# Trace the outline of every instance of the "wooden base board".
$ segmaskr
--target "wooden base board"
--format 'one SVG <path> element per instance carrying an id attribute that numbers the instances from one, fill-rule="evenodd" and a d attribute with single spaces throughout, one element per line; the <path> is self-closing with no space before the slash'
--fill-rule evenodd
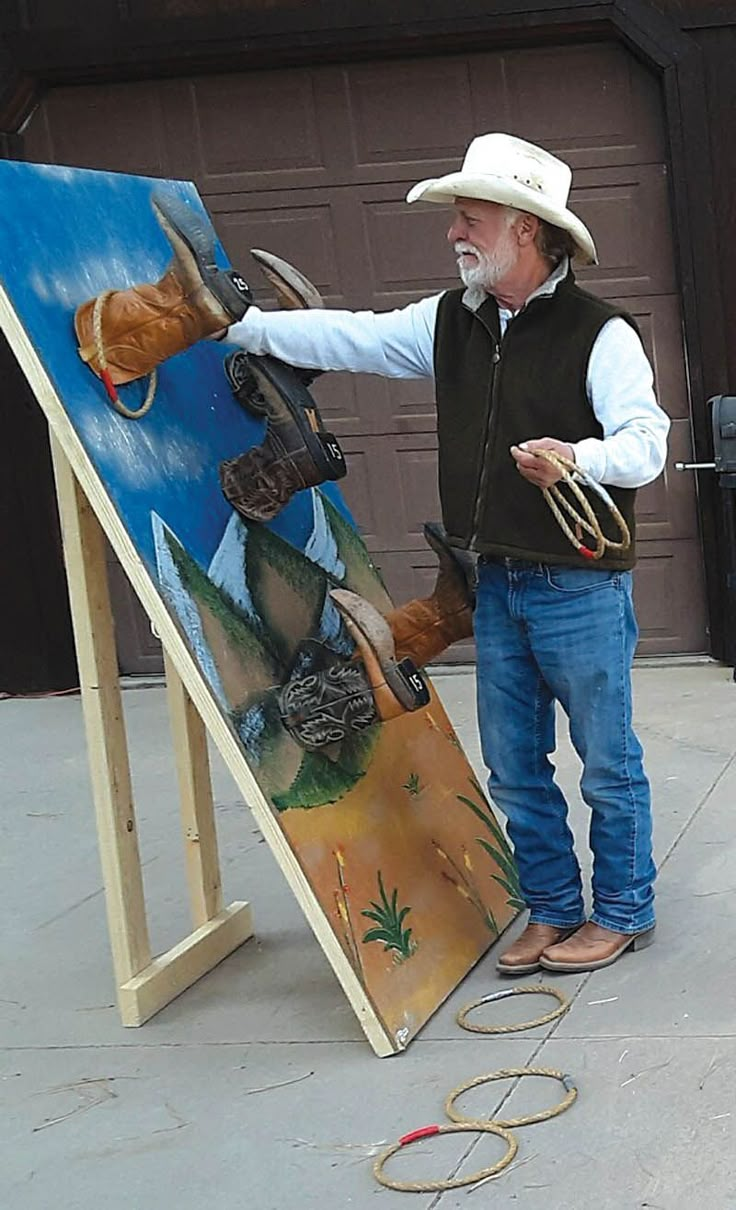
<path id="1" fill-rule="evenodd" d="M 153 960 L 148 966 L 118 989 L 118 1000 L 123 1026 L 136 1027 L 143 1024 L 163 1007 L 207 973 L 253 935 L 251 907 L 247 902 L 234 902 L 179 943 Z"/>

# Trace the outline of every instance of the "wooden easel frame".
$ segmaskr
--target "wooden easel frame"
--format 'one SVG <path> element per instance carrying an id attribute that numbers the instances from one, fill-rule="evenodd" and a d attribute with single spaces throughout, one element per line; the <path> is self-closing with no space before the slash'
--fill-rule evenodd
<path id="1" fill-rule="evenodd" d="M 301 867 L 247 763 L 240 746 L 135 547 L 4 289 L 0 286 L 0 323 L 49 423 L 80 678 L 110 936 L 119 1007 L 123 1024 L 138 1027 L 253 935 L 251 909 L 243 900 L 223 908 L 205 731 L 209 732 L 271 849 L 376 1054 L 382 1057 L 404 1050 L 409 1039 L 400 1032 L 394 1037 L 385 1027 L 329 925 Z M 169 951 L 153 958 L 148 935 L 141 868 L 102 534 L 107 537 L 161 640 L 165 656 L 169 707 L 176 754 L 193 931 Z"/>
<path id="2" fill-rule="evenodd" d="M 249 903 L 235 902 L 224 909 L 205 728 L 170 658 L 166 655 L 166 680 L 177 771 L 193 932 L 169 951 L 153 959 L 149 940 L 126 736 L 118 677 L 113 617 L 110 604 L 103 532 L 57 440 L 52 437 L 52 451 L 77 653 L 107 913 L 119 1007 L 124 1026 L 139 1026 L 253 935 Z"/>

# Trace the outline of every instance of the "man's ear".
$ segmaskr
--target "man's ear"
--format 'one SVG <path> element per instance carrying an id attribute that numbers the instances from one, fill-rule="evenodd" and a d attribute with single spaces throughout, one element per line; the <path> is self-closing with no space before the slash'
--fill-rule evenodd
<path id="1" fill-rule="evenodd" d="M 536 237 L 540 224 L 540 220 L 534 215 L 527 213 L 521 213 L 517 221 L 516 228 L 517 237 L 520 247 L 524 247 L 533 243 Z"/>

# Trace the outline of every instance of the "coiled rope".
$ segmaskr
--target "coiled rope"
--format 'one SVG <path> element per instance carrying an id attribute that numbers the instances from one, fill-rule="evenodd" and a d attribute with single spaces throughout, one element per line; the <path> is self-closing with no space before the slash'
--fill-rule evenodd
<path id="1" fill-rule="evenodd" d="M 157 371 L 155 367 L 151 373 L 145 398 L 139 409 L 129 409 L 120 399 L 116 388 L 112 381 L 104 348 L 102 328 L 102 312 L 105 302 L 116 291 L 108 290 L 98 295 L 94 302 L 92 315 L 93 335 L 97 359 L 100 367 L 100 375 L 112 405 L 118 413 L 129 419 L 140 419 L 149 411 L 154 401 L 157 383 Z"/>
<path id="2" fill-rule="evenodd" d="M 435 1192 L 457 1188 L 489 1178 L 504 1170 L 513 1161 L 518 1149 L 518 1144 L 513 1134 L 497 1123 L 489 1122 L 468 1122 L 460 1124 L 427 1126 L 414 1131 L 404 1136 L 384 1151 L 374 1163 L 373 1172 L 378 1182 L 389 1188 L 401 1191 L 424 1192 Z M 467 1176 L 443 1180 L 416 1182 L 401 1181 L 385 1176 L 384 1167 L 389 1158 L 407 1145 L 430 1136 L 460 1132 L 493 1134 L 502 1138 L 507 1144 L 507 1151 L 496 1163 Z"/>
<path id="3" fill-rule="evenodd" d="M 444 1108 L 453 1125 L 427 1126 L 405 1135 L 381 1153 L 374 1163 L 373 1172 L 378 1183 L 395 1190 L 417 1192 L 439 1192 L 477 1183 L 496 1175 L 505 1169 L 516 1155 L 519 1146 L 509 1128 L 548 1120 L 566 1111 L 577 1098 L 578 1092 L 572 1076 L 554 1069 L 528 1067 L 503 1069 L 475 1077 L 452 1090 L 447 1096 Z M 403 1147 L 421 1139 L 436 1135 L 461 1131 L 496 1134 L 507 1142 L 507 1153 L 493 1165 L 463 1177 L 419 1182 L 400 1181 L 387 1177 L 384 1170 L 386 1162 Z M 458 1012 L 456 1020 L 465 1030 L 489 1034 L 502 1034 L 529 1029 L 546 1024 L 564 1014 L 570 1007 L 570 1000 L 557 989 L 547 984 L 518 986 L 493 993 L 472 1002 Z M 521 1078 L 525 1076 L 551 1077 L 563 1084 L 566 1096 L 551 1108 L 512 1119 L 474 1119 L 463 1116 L 455 1108 L 455 1101 L 469 1089 L 490 1082 L 508 1078 Z M 522 994 L 553 995 L 559 1002 L 557 1008 L 533 1020 L 508 1025 L 478 1026 L 467 1023 L 467 1014 L 477 1006 Z"/>
<path id="4" fill-rule="evenodd" d="M 563 1015 L 570 1007 L 570 1000 L 556 988 L 549 985 L 538 984 L 530 985 L 516 986 L 493 993 L 473 1001 L 463 1007 L 456 1015 L 456 1021 L 462 1028 L 472 1032 L 487 1034 L 503 1034 L 521 1031 L 544 1025 Z M 472 1010 L 485 1004 L 520 995 L 529 994 L 549 995 L 558 1000 L 558 1006 L 546 1014 L 530 1021 L 501 1025 L 482 1025 L 469 1023 L 467 1017 Z"/>
<path id="5" fill-rule="evenodd" d="M 488 1083 L 508 1078 L 519 1078 L 531 1076 L 555 1079 L 561 1083 L 565 1090 L 565 1096 L 559 1103 L 550 1108 L 511 1119 L 494 1118 L 490 1119 L 496 1125 L 508 1129 L 548 1120 L 562 1113 L 571 1106 L 577 1097 L 578 1091 L 571 1076 L 556 1069 L 529 1067 L 522 1067 L 497 1070 L 486 1075 L 479 1075 L 455 1088 L 447 1097 L 444 1108 L 447 1115 L 451 1120 L 459 1124 L 476 1123 L 479 1119 L 460 1114 L 455 1107 L 456 1100 L 465 1092 Z"/>
<path id="6" fill-rule="evenodd" d="M 553 450 L 535 449 L 530 452 L 550 463 L 561 474 L 561 480 L 577 500 L 583 511 L 584 517 L 567 498 L 556 483 L 542 490 L 544 497 L 560 527 L 576 550 L 585 557 L 592 560 L 599 560 L 607 550 L 625 552 L 631 546 L 631 536 L 627 523 L 610 495 L 603 486 L 569 459 Z M 581 488 L 581 484 L 595 493 L 607 507 L 619 530 L 621 540 L 615 541 L 607 538 L 603 533 L 599 519 Z M 594 539 L 596 545 L 592 548 L 582 542 L 579 531 L 583 531 Z M 564 513 L 572 519 L 578 532 L 572 529 Z"/>

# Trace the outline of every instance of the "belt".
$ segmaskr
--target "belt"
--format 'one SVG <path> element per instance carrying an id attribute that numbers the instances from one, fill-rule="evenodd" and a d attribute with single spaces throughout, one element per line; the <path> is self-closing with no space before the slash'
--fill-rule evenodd
<path id="1" fill-rule="evenodd" d="M 547 565 L 538 560 L 534 561 L 490 554 L 481 554 L 478 559 L 479 564 L 492 564 L 501 566 L 509 570 L 534 570 L 543 568 Z"/>

